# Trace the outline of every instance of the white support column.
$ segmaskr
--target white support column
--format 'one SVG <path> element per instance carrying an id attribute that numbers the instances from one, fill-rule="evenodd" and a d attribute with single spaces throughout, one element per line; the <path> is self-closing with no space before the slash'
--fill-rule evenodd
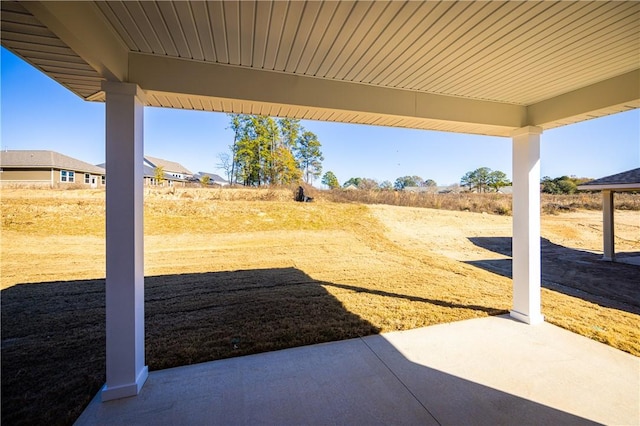
<path id="1" fill-rule="evenodd" d="M 106 94 L 106 323 L 106 384 L 102 391 L 102 401 L 138 395 L 148 375 L 148 369 L 145 365 L 144 324 L 143 184 L 143 114 L 144 94 L 136 84 L 104 82 L 102 87 Z"/>
<path id="2" fill-rule="evenodd" d="M 544 321 L 541 311 L 540 221 L 540 136 L 542 128 L 530 126 L 515 130 L 512 134 L 513 146 L 513 229 L 512 254 L 513 264 L 512 272 L 513 278 L 513 308 L 510 315 L 516 319 L 529 324 L 538 324 Z"/>
<path id="3" fill-rule="evenodd" d="M 603 206 L 603 239 L 604 237 L 603 245 L 604 253 L 603 260 L 611 261 L 615 261 L 614 229 L 614 204 L 613 191 L 609 190 L 602 190 Z"/>

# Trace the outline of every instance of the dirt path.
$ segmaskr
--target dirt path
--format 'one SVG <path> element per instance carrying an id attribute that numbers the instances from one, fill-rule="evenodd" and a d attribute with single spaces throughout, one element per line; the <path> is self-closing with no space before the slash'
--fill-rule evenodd
<path id="1" fill-rule="evenodd" d="M 543 216 L 541 220 L 541 259 L 542 283 L 545 287 L 587 300 L 600 305 L 633 313 L 640 314 L 640 266 L 602 261 L 602 220 L 599 212 L 581 211 L 555 216 Z M 511 217 L 493 216 L 482 214 L 386 206 L 371 206 L 374 214 L 386 227 L 386 236 L 399 244 L 409 245 L 412 250 L 436 253 L 511 278 Z M 618 211 L 616 215 L 616 250 L 620 260 L 631 255 L 635 261 L 640 255 L 640 212 Z"/>
<path id="2" fill-rule="evenodd" d="M 376 218 L 387 227 L 386 235 L 392 240 L 416 250 L 424 250 L 441 254 L 456 260 L 463 261 L 506 258 L 506 256 L 473 244 L 471 238 L 498 237 L 510 237 L 512 233 L 512 217 L 485 214 L 381 205 L 371 205 L 371 210 Z M 599 211 L 578 211 L 555 216 L 541 216 L 541 235 L 552 243 L 575 249 L 592 251 L 602 253 L 602 217 Z M 640 212 L 632 211 L 615 211 L 616 252 L 640 252 Z"/>
<path id="3" fill-rule="evenodd" d="M 505 256 L 483 249 L 470 242 L 469 238 L 484 236 L 488 237 L 507 236 L 511 235 L 511 217 L 475 213 L 380 205 L 370 206 L 374 216 L 387 227 L 386 234 L 391 240 L 412 250 L 433 252 L 460 261 L 474 260 L 490 258 L 504 258 Z"/>

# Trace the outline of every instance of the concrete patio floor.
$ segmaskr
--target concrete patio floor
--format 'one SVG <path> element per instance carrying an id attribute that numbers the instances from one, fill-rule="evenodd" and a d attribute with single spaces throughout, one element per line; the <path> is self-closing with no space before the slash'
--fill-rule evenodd
<path id="1" fill-rule="evenodd" d="M 580 424 L 599 423 L 621 425 L 640 425 L 640 359 L 628 354 L 546 323 L 531 327 L 502 316 L 478 319 L 350 340 L 303 347 L 152 372 L 140 396 L 102 403 L 98 394 L 77 421 L 76 425 L 287 425 L 330 424 L 363 425 L 388 424 L 396 425 L 531 424 Z"/>

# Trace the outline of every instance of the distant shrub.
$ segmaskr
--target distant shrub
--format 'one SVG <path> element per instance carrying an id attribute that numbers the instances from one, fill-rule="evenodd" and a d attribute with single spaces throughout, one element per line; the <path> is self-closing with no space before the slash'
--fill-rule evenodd
<path id="1" fill-rule="evenodd" d="M 484 212 L 499 215 L 512 215 L 512 195 L 496 193 L 455 193 L 439 194 L 401 191 L 381 191 L 347 190 L 339 189 L 319 192 L 318 197 L 334 202 L 372 204 L 382 204 L 440 209 L 459 211 Z M 600 193 L 578 193 L 576 194 L 541 194 L 541 211 L 545 214 L 555 214 L 572 211 L 577 209 L 598 210 L 602 209 L 602 198 Z M 640 194 L 632 193 L 616 193 L 614 197 L 614 204 L 616 209 L 640 211 Z"/>
<path id="2" fill-rule="evenodd" d="M 547 176 L 544 176 L 541 181 L 541 192 L 548 194 L 573 194 L 577 192 L 577 186 L 582 184 L 591 180 L 590 178 L 579 178 L 575 176 L 562 176 L 553 179 Z"/>
<path id="3" fill-rule="evenodd" d="M 333 190 L 319 192 L 318 197 L 334 202 L 372 204 L 381 204 L 462 211 L 483 212 L 504 215 L 511 215 L 511 196 L 506 194 L 492 193 L 477 194 L 473 193 L 456 193 L 440 194 L 424 192 L 394 191 Z"/>

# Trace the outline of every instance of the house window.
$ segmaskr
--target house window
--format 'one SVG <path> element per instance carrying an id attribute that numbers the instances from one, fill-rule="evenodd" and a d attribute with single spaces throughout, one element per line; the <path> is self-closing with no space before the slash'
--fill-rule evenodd
<path id="1" fill-rule="evenodd" d="M 90 184 L 90 175 L 89 173 L 85 173 L 84 176 L 84 180 L 85 184 Z"/>
<path id="2" fill-rule="evenodd" d="M 104 175 L 102 176 L 101 177 L 101 184 L 104 185 L 105 185 L 106 181 L 106 177 Z"/>
<path id="3" fill-rule="evenodd" d="M 75 174 L 73 171 L 61 170 L 60 173 L 60 178 L 61 182 L 65 182 L 72 183 L 75 181 Z"/>

